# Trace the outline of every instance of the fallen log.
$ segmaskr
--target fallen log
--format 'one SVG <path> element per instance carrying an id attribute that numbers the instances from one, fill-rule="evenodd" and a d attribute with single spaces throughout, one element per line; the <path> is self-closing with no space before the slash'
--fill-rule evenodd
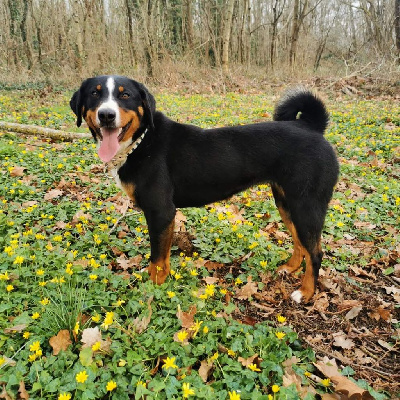
<path id="1" fill-rule="evenodd" d="M 14 133 L 18 133 L 33 136 L 44 136 L 53 139 L 57 140 L 72 141 L 78 139 L 87 139 L 93 137 L 87 133 L 67 132 L 50 128 L 41 127 L 41 126 L 22 124 L 0 121 L 0 130 L 4 130 L 9 131 Z"/>

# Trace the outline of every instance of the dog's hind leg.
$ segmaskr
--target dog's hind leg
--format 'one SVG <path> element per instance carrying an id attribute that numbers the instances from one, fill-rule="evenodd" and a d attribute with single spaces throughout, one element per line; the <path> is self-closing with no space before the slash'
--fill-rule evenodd
<path id="1" fill-rule="evenodd" d="M 291 216 L 300 242 L 303 247 L 306 264 L 306 269 L 300 289 L 293 292 L 291 296 L 293 300 L 299 303 L 303 301 L 308 302 L 314 294 L 318 279 L 323 254 L 321 247 L 321 234 L 326 211 L 326 206 L 309 198 L 304 198 L 300 201 L 297 201 L 290 204 Z"/>
<path id="2" fill-rule="evenodd" d="M 285 195 L 282 188 L 276 184 L 272 184 L 271 186 L 275 201 L 276 205 L 278 209 L 282 220 L 290 232 L 292 236 L 294 248 L 293 253 L 289 260 L 284 264 L 278 268 L 278 273 L 293 273 L 297 271 L 301 266 L 301 264 L 305 256 L 306 252 L 299 239 L 297 231 L 292 221 L 291 216 L 285 197 Z"/>

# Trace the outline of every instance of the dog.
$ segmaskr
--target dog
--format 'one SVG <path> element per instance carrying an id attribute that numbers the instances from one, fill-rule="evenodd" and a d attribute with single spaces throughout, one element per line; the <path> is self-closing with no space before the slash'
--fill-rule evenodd
<path id="1" fill-rule="evenodd" d="M 223 200 L 256 184 L 269 183 L 282 220 L 292 235 L 294 247 L 293 254 L 285 264 L 279 267 L 278 272 L 293 273 L 299 270 L 304 258 L 306 267 L 301 287 L 290 295 L 295 302 L 308 302 L 315 292 L 322 258 L 321 235 L 327 210 L 339 172 L 339 165 L 333 148 L 323 136 L 328 124 L 329 116 L 323 102 L 308 90 L 300 89 L 290 91 L 276 105 L 273 121 L 245 125 L 206 129 L 173 121 L 156 109 L 155 99 L 143 84 L 123 76 L 99 76 L 85 80 L 71 98 L 70 105 L 75 114 L 78 128 L 85 119 L 95 141 L 99 143 L 98 154 L 116 180 L 117 184 L 144 213 L 148 227 L 151 249 L 150 263 L 148 269 L 151 280 L 158 285 L 164 283 L 170 271 L 170 252 L 174 227 L 174 219 L 177 208 L 196 207 Z"/>

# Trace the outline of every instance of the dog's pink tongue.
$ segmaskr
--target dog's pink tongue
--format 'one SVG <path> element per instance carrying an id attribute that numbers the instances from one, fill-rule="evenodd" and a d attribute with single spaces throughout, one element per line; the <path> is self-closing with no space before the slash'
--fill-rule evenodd
<path id="1" fill-rule="evenodd" d="M 103 162 L 108 162 L 114 157 L 117 152 L 119 148 L 119 140 L 118 142 L 119 129 L 102 129 L 101 131 L 103 138 L 101 142 L 100 146 L 98 150 L 98 154 L 100 158 Z"/>

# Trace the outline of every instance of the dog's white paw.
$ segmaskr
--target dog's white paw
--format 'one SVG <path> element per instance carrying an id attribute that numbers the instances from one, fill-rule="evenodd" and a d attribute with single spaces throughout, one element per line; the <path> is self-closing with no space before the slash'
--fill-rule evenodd
<path id="1" fill-rule="evenodd" d="M 277 271 L 278 275 L 282 276 L 285 275 L 289 274 L 289 273 L 288 269 L 284 266 L 281 266 Z"/>
<path id="2" fill-rule="evenodd" d="M 302 298 L 303 296 L 301 291 L 299 290 L 294 291 L 291 295 L 292 300 L 293 300 L 298 303 L 300 304 L 302 300 Z"/>

